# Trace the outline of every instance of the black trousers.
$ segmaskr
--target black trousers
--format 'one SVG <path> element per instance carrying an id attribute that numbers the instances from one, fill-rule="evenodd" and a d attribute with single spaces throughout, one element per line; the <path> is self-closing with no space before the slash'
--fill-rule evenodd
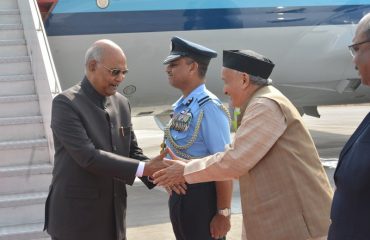
<path id="1" fill-rule="evenodd" d="M 215 240 L 211 237 L 210 230 L 210 223 L 217 211 L 217 201 L 215 183 L 213 182 L 206 182 L 208 183 L 191 184 L 187 185 L 188 189 L 185 195 L 179 195 L 173 192 L 169 200 L 169 207 L 170 217 L 174 233 L 177 240 Z"/>

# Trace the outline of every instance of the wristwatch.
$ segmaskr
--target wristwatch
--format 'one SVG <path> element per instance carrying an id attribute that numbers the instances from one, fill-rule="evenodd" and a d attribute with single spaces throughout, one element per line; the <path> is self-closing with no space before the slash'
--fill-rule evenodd
<path id="1" fill-rule="evenodd" d="M 229 217 L 231 214 L 231 209 L 230 208 L 226 208 L 224 209 L 219 209 L 217 213 L 220 215 L 227 217 Z"/>

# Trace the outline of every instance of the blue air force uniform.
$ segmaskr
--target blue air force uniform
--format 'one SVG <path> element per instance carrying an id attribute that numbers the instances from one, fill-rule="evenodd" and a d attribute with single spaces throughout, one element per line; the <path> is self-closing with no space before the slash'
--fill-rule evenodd
<path id="1" fill-rule="evenodd" d="M 206 89 L 205 84 L 201 84 L 196 88 L 186 97 L 182 97 L 172 105 L 174 113 L 170 122 L 165 130 L 165 144 L 178 156 L 186 159 L 197 158 L 207 156 L 215 153 L 224 151 L 226 145 L 230 144 L 230 117 L 228 112 L 219 99 L 212 93 Z M 169 200 L 169 205 L 170 217 L 174 232 L 177 240 L 209 240 L 213 239 L 210 234 L 210 222 L 217 212 L 217 199 L 215 182 L 206 182 L 208 183 L 189 184 L 185 195 L 179 195 L 173 192 Z M 183 56 L 187 56 L 197 60 L 209 62 L 211 58 L 217 55 L 214 51 L 175 36 L 172 40 L 172 50 L 169 56 L 165 59 L 164 63 L 166 64 Z"/>
<path id="2" fill-rule="evenodd" d="M 229 120 L 226 111 L 217 97 L 207 90 L 203 83 L 185 98 L 180 98 L 173 106 L 174 113 L 173 120 L 188 113 L 192 115 L 189 125 L 185 127 L 185 131 L 181 131 L 182 129 L 175 130 L 176 126 L 172 128 L 167 128 L 166 145 L 177 155 L 186 159 L 202 157 L 224 151 L 225 145 L 230 143 L 230 139 Z M 217 211 L 217 202 L 216 191 L 214 182 L 189 184 L 186 195 L 178 195 L 173 192 L 169 200 L 169 207 L 171 220 L 175 234 L 178 240 L 201 240 L 212 239 L 210 236 L 210 223 Z M 184 128 L 182 125 L 177 128 Z"/>
<path id="3" fill-rule="evenodd" d="M 214 94 L 207 90 L 205 84 L 202 84 L 195 89 L 185 98 L 180 98 L 177 102 L 172 105 L 174 113 L 172 119 L 173 122 L 182 115 L 187 115 L 192 118 L 188 125 L 184 126 L 174 126 L 177 124 L 172 122 L 173 127 L 169 128 L 168 130 L 172 139 L 166 138 L 166 146 L 170 147 L 176 155 L 187 159 L 204 157 L 219 152 L 223 152 L 225 148 L 225 145 L 230 143 L 229 117 L 227 111 L 218 98 Z M 184 148 L 188 143 L 190 147 Z"/>

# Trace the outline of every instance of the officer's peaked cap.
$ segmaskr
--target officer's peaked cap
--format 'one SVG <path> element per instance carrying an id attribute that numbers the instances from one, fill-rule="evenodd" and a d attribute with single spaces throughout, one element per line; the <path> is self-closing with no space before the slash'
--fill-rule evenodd
<path id="1" fill-rule="evenodd" d="M 179 37 L 176 36 L 171 39 L 171 48 L 170 55 L 166 57 L 166 58 L 163 63 L 163 64 L 167 64 L 181 57 L 189 57 L 195 60 L 195 61 L 204 63 L 208 64 L 211 58 L 215 58 L 217 56 L 217 52 L 213 50 L 187 40 L 183 39 Z"/>

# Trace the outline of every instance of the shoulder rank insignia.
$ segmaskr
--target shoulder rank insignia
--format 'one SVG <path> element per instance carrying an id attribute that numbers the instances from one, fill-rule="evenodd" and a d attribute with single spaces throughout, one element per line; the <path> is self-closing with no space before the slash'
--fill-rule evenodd
<path id="1" fill-rule="evenodd" d="M 198 101 L 199 106 L 201 107 L 202 106 L 209 101 L 211 101 L 211 99 L 208 95 L 204 97 L 199 100 Z"/>

